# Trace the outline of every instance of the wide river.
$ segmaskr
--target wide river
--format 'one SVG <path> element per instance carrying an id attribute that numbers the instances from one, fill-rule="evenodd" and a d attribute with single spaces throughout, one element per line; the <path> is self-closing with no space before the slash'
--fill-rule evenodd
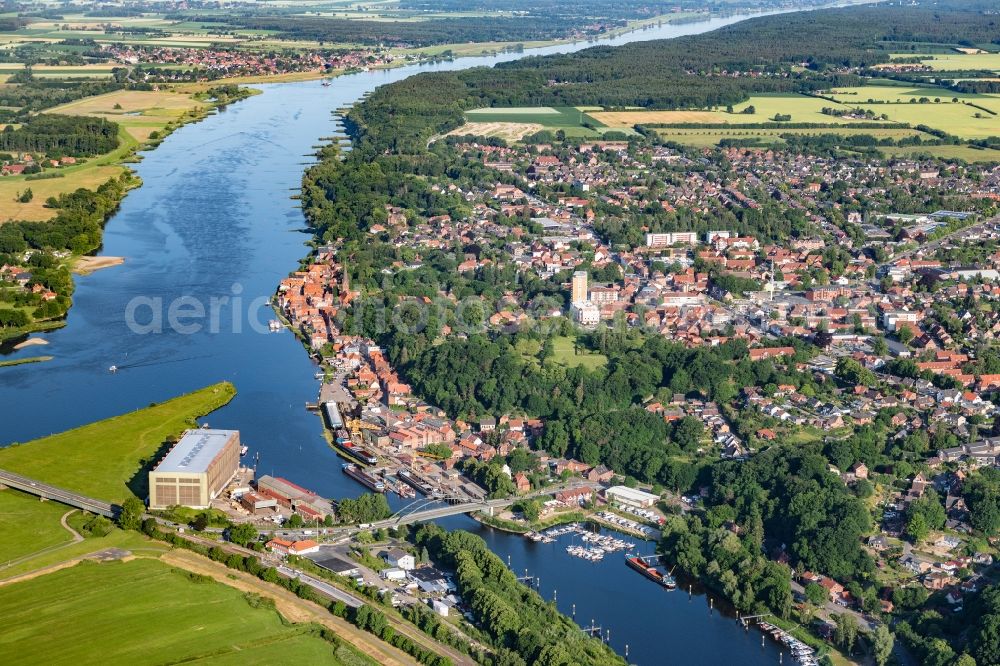
<path id="1" fill-rule="evenodd" d="M 316 146 L 339 130 L 333 110 L 353 104 L 376 87 L 422 72 L 486 66 L 523 57 L 513 53 L 340 76 L 328 88 L 314 82 L 261 85 L 262 93 L 174 133 L 134 168 L 145 183 L 126 197 L 119 211 L 107 224 L 102 255 L 125 257 L 125 264 L 80 277 L 66 328 L 43 335 L 50 345 L 9 352 L 5 359 L 43 354 L 55 356 L 50 362 L 0 369 L 0 444 L 28 440 L 138 408 L 224 379 L 235 383 L 238 397 L 210 417 L 212 426 L 239 429 L 252 454 L 260 453 L 259 474 L 278 474 L 330 497 L 356 496 L 364 489 L 341 473 L 340 460 L 323 439 L 321 420 L 303 406 L 317 397 L 316 367 L 290 332 L 254 332 L 246 319 L 253 299 L 266 299 L 307 252 L 304 218 L 293 197 Z M 778 664 L 779 648 L 710 607 L 705 596 L 680 591 L 666 592 L 627 568 L 618 555 L 593 564 L 565 554 L 566 537 L 549 546 L 487 529 L 465 516 L 442 521 L 448 527 L 475 530 L 520 574 L 525 568 L 540 579 L 543 596 L 557 596 L 559 608 L 587 626 L 592 620 L 609 633 L 612 647 L 638 664 Z M 149 323 L 152 304 L 161 303 L 165 322 L 170 304 L 184 297 L 196 299 L 208 309 L 212 298 L 242 299 L 240 307 L 223 306 L 220 325 L 192 332 L 143 333 L 126 324 L 128 303 L 141 303 L 136 320 Z M 747 18 L 735 16 L 685 24 L 657 26 L 600 42 L 613 45 L 701 33 Z M 530 55 L 569 52 L 593 45 L 583 42 L 527 51 Z M 242 315 L 240 327 L 232 324 L 234 310 Z M 265 307 L 259 314 L 264 322 L 271 318 Z M 121 368 L 115 375 L 107 371 L 113 363 Z"/>

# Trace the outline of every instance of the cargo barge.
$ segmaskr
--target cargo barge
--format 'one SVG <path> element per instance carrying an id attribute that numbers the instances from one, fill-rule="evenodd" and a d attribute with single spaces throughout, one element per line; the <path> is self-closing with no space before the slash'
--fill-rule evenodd
<path id="1" fill-rule="evenodd" d="M 386 492 L 386 487 L 384 483 L 366 472 L 356 464 L 352 463 L 347 463 L 342 466 L 343 472 L 371 490 L 381 493 Z"/>
<path id="2" fill-rule="evenodd" d="M 428 496 L 432 495 L 433 489 L 429 484 L 407 469 L 401 469 L 397 471 L 397 477 L 402 481 L 412 487 L 423 495 Z"/>
<path id="3" fill-rule="evenodd" d="M 363 447 L 355 445 L 346 430 L 337 430 L 333 445 L 337 450 L 353 459 L 368 465 L 374 465 L 379 461 L 376 455 Z"/>
<path id="4" fill-rule="evenodd" d="M 661 572 L 653 566 L 646 564 L 643 558 L 636 556 L 626 556 L 626 562 L 628 566 L 653 581 L 668 589 L 672 589 L 676 588 L 676 581 L 670 574 Z"/>

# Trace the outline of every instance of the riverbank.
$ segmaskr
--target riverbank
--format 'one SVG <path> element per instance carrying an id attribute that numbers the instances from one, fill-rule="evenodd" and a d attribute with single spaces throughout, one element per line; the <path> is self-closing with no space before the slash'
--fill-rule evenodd
<path id="1" fill-rule="evenodd" d="M 123 264 L 125 261 L 125 257 L 97 256 L 82 256 L 76 258 L 73 264 L 73 272 L 78 275 L 88 275 L 95 271 Z"/>
<path id="2" fill-rule="evenodd" d="M 197 426 L 197 419 L 214 411 L 230 402 L 236 395 L 236 388 L 226 381 L 136 411 L 28 442 L 0 449 L 0 468 L 105 501 L 120 502 L 131 496 L 145 497 L 147 484 L 146 471 L 169 446 L 169 438 L 179 435 L 183 430 Z"/>
<path id="3" fill-rule="evenodd" d="M 524 535 L 560 525 L 588 521 L 591 517 L 583 512 L 575 511 L 556 515 L 546 520 L 532 522 L 527 524 L 479 513 L 469 514 L 469 517 L 486 526 L 513 534 Z"/>
<path id="4" fill-rule="evenodd" d="M 124 257 L 88 255 L 103 246 L 103 226 L 117 211 L 129 192 L 142 186 L 143 182 L 128 165 L 139 162 L 143 157 L 139 152 L 154 150 L 171 134 L 182 127 L 202 120 L 232 103 L 259 94 L 259 90 L 241 87 L 231 91 L 219 86 L 210 86 L 186 93 L 193 105 L 175 114 L 147 116 L 141 109 L 162 99 L 162 95 L 178 96 L 173 91 L 151 92 L 152 98 L 147 98 L 146 91 L 118 91 L 76 101 L 50 109 L 45 112 L 55 114 L 97 116 L 119 123 L 119 146 L 112 151 L 72 166 L 60 168 L 51 178 L 28 180 L 31 176 L 5 178 L 0 186 L 0 199 L 24 186 L 30 187 L 35 195 L 26 206 L 34 206 L 25 216 L 43 223 L 55 223 L 59 218 L 45 202 L 79 189 L 101 192 L 113 198 L 102 202 L 101 238 L 92 246 L 70 256 L 62 262 L 72 275 L 88 275 L 94 271 L 123 263 Z M 0 342 L 35 333 L 49 331 L 62 327 L 72 306 L 71 302 L 62 314 L 32 321 L 22 326 L 0 328 Z M 72 298 L 76 285 L 72 284 L 70 291 L 60 295 Z M 131 125 L 134 117 L 142 118 L 141 124 Z M 117 179 L 121 186 L 107 187 Z M 33 319 L 35 313 L 25 310 L 28 317 Z M 159 121 L 149 125 L 149 118 Z"/>
<path id="5" fill-rule="evenodd" d="M 30 357 L 8 360 L 0 361 L 0 368 L 9 367 L 20 365 L 45 362 L 53 359 L 53 356 L 38 356 L 34 357 Z"/>

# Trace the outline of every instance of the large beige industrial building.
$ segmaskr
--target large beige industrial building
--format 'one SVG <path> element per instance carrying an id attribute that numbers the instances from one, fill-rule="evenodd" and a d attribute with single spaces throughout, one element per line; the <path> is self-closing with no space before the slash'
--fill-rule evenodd
<path id="1" fill-rule="evenodd" d="M 211 502 L 236 474 L 239 464 L 241 446 L 238 431 L 232 430 L 199 429 L 187 431 L 184 435 L 149 475 L 150 509 L 162 509 L 177 505 L 194 508 L 208 508 Z"/>

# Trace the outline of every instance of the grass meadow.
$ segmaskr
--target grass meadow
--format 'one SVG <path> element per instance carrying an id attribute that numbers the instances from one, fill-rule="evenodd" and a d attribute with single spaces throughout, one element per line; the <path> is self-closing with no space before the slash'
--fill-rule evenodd
<path id="1" fill-rule="evenodd" d="M 309 627 L 289 626 L 268 603 L 253 606 L 241 592 L 216 582 L 205 581 L 152 559 L 136 559 L 125 562 L 98 563 L 87 561 L 73 567 L 0 587 L 0 608 L 4 609 L 4 630 L 0 635 L 0 650 L 6 664 L 136 664 L 196 662 L 222 664 L 326 663 L 330 664 L 371 663 L 350 652 L 348 662 L 338 658 L 333 645 L 310 633 Z"/>
<path id="2" fill-rule="evenodd" d="M 120 502 L 132 495 L 144 497 L 146 489 L 145 469 L 164 445 L 166 438 L 194 425 L 196 419 L 228 403 L 235 395 L 235 389 L 230 383 L 219 383 L 146 408 L 29 442 L 0 449 L 0 468 L 109 502 Z"/>

